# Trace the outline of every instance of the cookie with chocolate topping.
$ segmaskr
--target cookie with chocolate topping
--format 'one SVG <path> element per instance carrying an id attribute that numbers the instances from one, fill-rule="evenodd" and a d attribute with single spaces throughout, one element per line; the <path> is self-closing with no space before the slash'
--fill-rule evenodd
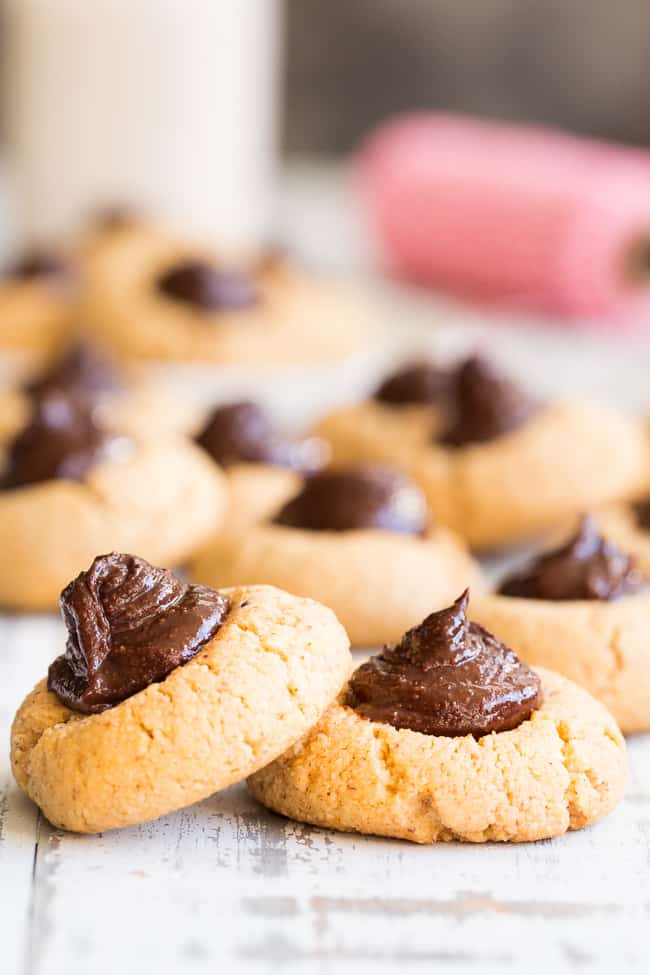
<path id="1" fill-rule="evenodd" d="M 61 607 L 67 630 L 66 650 L 50 666 L 48 678 L 40 682 L 19 708 L 11 733 L 11 761 L 17 783 L 55 826 L 89 834 L 144 822 L 202 799 L 248 776 L 291 746 L 318 720 L 348 678 L 350 660 L 347 636 L 330 609 L 262 585 L 219 591 L 185 584 L 167 570 L 160 569 L 135 556 L 115 553 L 99 557 L 62 591 Z"/>
<path id="2" fill-rule="evenodd" d="M 358 350 L 365 341 L 367 314 L 361 300 L 341 288 L 323 284 L 285 262 L 282 273 L 257 264 L 234 265 L 220 256 L 201 251 L 149 225 L 141 224 L 104 237 L 102 245 L 90 255 L 87 265 L 88 296 L 84 317 L 96 335 L 125 357 L 190 363 L 262 365 L 291 363 L 302 364 L 341 359 Z"/>
<path id="3" fill-rule="evenodd" d="M 331 469 L 312 475 L 270 518 L 244 530 L 221 533 L 200 554 L 192 566 L 192 579 L 210 585 L 260 581 L 317 599 L 332 607 L 346 628 L 354 645 L 369 646 L 395 639 L 432 607 L 444 605 L 454 593 L 472 583 L 479 584 L 479 568 L 454 535 L 432 523 L 421 491 L 398 471 L 380 465 L 359 465 Z"/>
<path id="4" fill-rule="evenodd" d="M 6 491 L 54 480 L 82 481 L 93 467 L 130 451 L 130 442 L 98 426 L 91 414 L 79 402 L 53 390 L 38 400 L 30 422 L 10 445 L 4 465 L 0 473 L 0 490 Z"/>
<path id="5" fill-rule="evenodd" d="M 373 401 L 336 411 L 318 424 L 315 431 L 330 440 L 335 462 L 363 460 L 396 464 L 422 488 L 435 519 L 465 538 L 472 549 L 489 549 L 508 545 L 553 529 L 577 513 L 634 490 L 646 475 L 647 441 L 640 422 L 608 408 L 575 402 L 542 403 L 483 357 L 473 356 L 456 368 L 444 409 L 420 404 L 400 407 Z"/>
<path id="6" fill-rule="evenodd" d="M 611 539 L 600 535 L 596 519 L 584 517 L 575 532 L 563 545 L 543 553 L 532 563 L 504 580 L 495 594 L 476 597 L 472 606 L 472 617 L 498 634 L 528 663 L 551 668 L 582 685 L 609 708 L 625 733 L 650 729 L 650 652 L 647 646 L 647 622 L 650 611 L 650 580 L 635 563 L 634 559 Z"/>
<path id="7" fill-rule="evenodd" d="M 538 840 L 585 826 L 610 812 L 622 798 L 627 769 L 624 741 L 610 713 L 583 690 L 552 671 L 530 669 L 495 635 L 467 619 L 468 593 L 464 593 L 454 604 L 432 615 L 356 669 L 338 700 L 299 744 L 248 780 L 253 795 L 272 810 L 304 822 L 335 829 L 395 837 L 421 843 L 454 840 L 474 842 Z"/>
<path id="8" fill-rule="evenodd" d="M 489 549 L 517 542 L 557 527 L 580 511 L 632 489 L 643 475 L 646 451 L 644 430 L 635 419 L 605 407 L 575 402 L 540 403 L 479 359 L 467 362 L 460 371 L 455 413 L 440 442 L 433 443 L 410 464 L 409 471 L 424 490 L 434 515 L 464 536 L 472 548 Z"/>
<path id="9" fill-rule="evenodd" d="M 195 408 L 170 396 L 162 384 L 118 363 L 106 349 L 86 340 L 72 342 L 47 368 L 38 371 L 22 386 L 14 389 L 0 390 L 0 444 L 25 428 L 33 417 L 42 399 L 52 394 L 65 396 L 93 415 L 96 421 L 128 432 L 159 436 L 170 431 L 186 432 L 194 426 L 197 420 Z"/>
<path id="10" fill-rule="evenodd" d="M 268 517 L 299 490 L 304 476 L 311 475 L 324 466 L 329 456 L 329 447 L 320 437 L 287 437 L 278 430 L 269 413 L 257 403 L 250 401 L 240 401 L 222 405 L 213 410 L 196 437 L 196 442 L 224 469 L 229 488 L 230 502 L 227 522 L 229 529 L 237 529 Z"/>
<path id="11" fill-rule="evenodd" d="M 513 652 L 485 629 L 467 619 L 469 595 L 467 589 L 451 606 L 428 616 L 422 623 L 406 632 L 397 645 L 388 647 L 357 669 L 350 679 L 347 704 L 369 720 L 432 735 L 455 737 L 470 735 L 480 738 L 489 733 L 511 730 L 529 718 L 541 705 L 543 697 L 540 678 L 517 658 Z"/>
<path id="12" fill-rule="evenodd" d="M 4 555 L 0 565 L 0 605 L 17 609 L 53 609 L 63 584 L 99 549 L 135 547 L 154 560 L 174 564 L 188 557 L 217 531 L 226 510 L 227 492 L 223 475 L 195 445 L 172 435 L 144 438 L 105 427 L 82 399 L 70 398 L 55 390 L 36 400 L 32 420 L 7 448 L 4 465 L 0 465 L 0 533 Z"/>

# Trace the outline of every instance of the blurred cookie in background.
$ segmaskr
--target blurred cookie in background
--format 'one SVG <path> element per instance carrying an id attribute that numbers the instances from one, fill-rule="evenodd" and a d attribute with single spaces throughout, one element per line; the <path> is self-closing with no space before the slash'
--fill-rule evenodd
<path id="1" fill-rule="evenodd" d="M 0 390 L 0 444 L 15 435 L 28 423 L 38 401 L 55 390 L 78 402 L 103 422 L 129 432 L 135 431 L 148 436 L 167 435 L 170 431 L 185 432 L 192 430 L 198 422 L 198 410 L 179 396 L 174 396 L 164 385 L 137 367 L 120 364 L 106 348 L 87 340 L 79 340 L 69 345 L 49 367 L 36 373 L 28 382 Z"/>
<path id="2" fill-rule="evenodd" d="M 366 339 L 368 313 L 362 299 L 352 290 L 324 282 L 301 270 L 274 252 L 245 265 L 176 239 L 146 224 L 138 222 L 106 235 L 87 265 L 87 296 L 83 310 L 91 332 L 125 358 L 216 365 L 273 365 L 314 363 L 342 359 L 361 349 Z"/>
<path id="3" fill-rule="evenodd" d="M 236 531 L 268 517 L 299 491 L 304 477 L 315 473 L 323 467 L 329 458 L 329 447 L 323 439 L 315 437 L 290 437 L 280 432 L 269 412 L 251 400 L 221 405 L 211 412 L 195 440 L 224 471 L 229 491 L 229 506 L 225 527 L 226 531 Z"/>

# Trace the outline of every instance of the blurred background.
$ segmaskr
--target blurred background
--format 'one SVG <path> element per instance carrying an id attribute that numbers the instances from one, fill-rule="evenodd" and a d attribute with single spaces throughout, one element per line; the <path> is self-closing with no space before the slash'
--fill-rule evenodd
<path id="1" fill-rule="evenodd" d="M 278 241 L 311 266 L 407 280 L 440 295 L 460 297 L 465 320 L 479 307 L 485 324 L 497 306 L 517 307 L 556 325 L 627 320 L 650 322 L 650 63 L 650 6 L 646 0 L 549 0 L 537 4 L 503 0 L 366 0 L 330 4 L 309 0 L 75 0 L 2 0 L 2 228 L 6 249 L 69 241 L 97 209 L 115 203 L 148 213 L 177 233 L 245 258 Z M 571 133 L 574 141 L 556 138 L 553 129 Z M 552 130 L 530 135 L 530 123 Z M 412 112 L 423 113 L 417 126 L 408 122 Z M 454 114 L 450 128 L 439 112 Z"/>
<path id="2" fill-rule="evenodd" d="M 287 11 L 287 66 L 285 148 L 286 153 L 343 153 L 349 151 L 369 129 L 389 115 L 414 108 L 443 109 L 520 122 L 536 122 L 568 128 L 576 132 L 645 145 L 650 145 L 650 4 L 644 0 L 546 0 L 537 4 L 512 0 L 356 0 L 352 3 L 323 3 L 318 0 L 289 0 Z"/>

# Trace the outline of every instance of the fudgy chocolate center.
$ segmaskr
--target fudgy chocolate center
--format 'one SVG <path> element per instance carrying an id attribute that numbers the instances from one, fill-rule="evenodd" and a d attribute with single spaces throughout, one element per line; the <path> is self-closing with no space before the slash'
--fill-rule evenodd
<path id="1" fill-rule="evenodd" d="M 615 545 L 601 536 L 592 518 L 587 516 L 582 519 L 577 532 L 566 544 L 541 556 L 521 572 L 513 574 L 502 583 L 499 591 L 504 595 L 515 597 L 548 600 L 613 600 L 648 589 L 650 583 L 635 565 L 633 559 Z"/>
<path id="2" fill-rule="evenodd" d="M 376 529 L 421 536 L 426 531 L 428 518 L 425 501 L 420 491 L 398 472 L 379 466 L 360 466 L 323 471 L 306 480 L 301 492 L 287 503 L 273 519 L 276 524 L 314 531 L 334 531 L 338 532 L 368 529 Z"/>
<path id="3" fill-rule="evenodd" d="M 13 489 L 55 479 L 79 481 L 97 464 L 114 456 L 120 446 L 128 446 L 128 441 L 102 429 L 95 423 L 92 413 L 77 400 L 55 390 L 35 401 L 31 420 L 10 445 L 0 484 L 2 489 Z"/>
<path id="4" fill-rule="evenodd" d="M 86 404 L 91 405 L 100 399 L 118 393 L 123 387 L 122 378 L 115 362 L 107 352 L 87 342 L 78 342 L 69 348 L 51 368 L 39 375 L 25 386 L 25 392 L 30 396 L 38 398 L 55 391 L 59 391 L 69 396 L 83 400 Z"/>
<path id="5" fill-rule="evenodd" d="M 207 262 L 199 260 L 191 260 L 175 266 L 164 272 L 158 280 L 158 289 L 168 297 L 192 306 L 201 311 L 235 310 L 250 307 L 258 301 L 259 295 L 253 278 L 246 273 L 221 269 Z"/>
<path id="6" fill-rule="evenodd" d="M 56 659 L 49 668 L 48 686 L 69 708 L 86 713 L 98 712 L 113 706 L 153 683 L 162 681 L 175 668 L 190 661 L 222 625 L 230 609 L 228 598 L 205 586 L 186 586 L 170 571 L 157 568 L 134 556 L 114 553 L 96 558 L 88 571 L 83 572 L 64 589 L 59 602 L 68 633 L 65 653 Z"/>
<path id="7" fill-rule="evenodd" d="M 452 370 L 442 368 L 427 360 L 419 360 L 408 364 L 383 380 L 375 392 L 374 397 L 377 401 L 396 406 L 419 405 L 434 405 L 445 404 L 451 394 L 454 383 L 454 375 Z"/>
<path id="8" fill-rule="evenodd" d="M 507 647 L 481 626 L 467 620 L 468 593 L 466 591 L 451 607 L 432 614 L 419 625 L 408 631 L 396 646 L 385 647 L 382 652 L 359 667 L 350 680 L 347 704 L 367 719 L 431 735 L 452 737 L 470 735 L 477 737 L 515 728 L 541 706 L 543 698 L 540 678 Z"/>
<path id="9" fill-rule="evenodd" d="M 530 398 L 514 383 L 500 374 L 492 365 L 482 358 L 475 356 L 463 363 L 457 371 L 454 389 L 454 401 L 451 410 L 451 421 L 441 437 L 441 442 L 452 447 L 461 447 L 467 444 L 487 442 L 519 428 L 540 409 L 540 405 Z"/>
<path id="10" fill-rule="evenodd" d="M 243 463 L 261 463 L 289 468 L 306 473 L 318 470 L 326 459 L 327 452 L 325 443 L 317 438 L 291 439 L 282 437 L 276 430 L 269 414 L 257 404 L 248 400 L 221 406 L 214 410 L 197 438 L 197 442 L 222 466 Z"/>

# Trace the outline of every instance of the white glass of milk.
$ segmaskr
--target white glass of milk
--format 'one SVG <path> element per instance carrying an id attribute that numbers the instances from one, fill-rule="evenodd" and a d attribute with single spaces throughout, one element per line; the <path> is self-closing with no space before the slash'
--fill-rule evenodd
<path id="1" fill-rule="evenodd" d="M 247 254 L 268 242 L 272 218 L 281 46 L 281 0 L 5 0 L 4 153 L 16 210 L 19 236 L 27 243 L 56 241 L 78 230 L 84 219 L 105 205 L 127 205 L 155 215 L 180 232 L 226 250 Z"/>

